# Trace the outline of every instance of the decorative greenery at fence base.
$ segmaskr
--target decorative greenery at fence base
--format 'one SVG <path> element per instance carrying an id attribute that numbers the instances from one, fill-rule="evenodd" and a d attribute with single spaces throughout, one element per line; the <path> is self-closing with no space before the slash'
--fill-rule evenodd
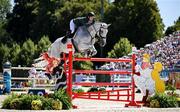
<path id="1" fill-rule="evenodd" d="M 60 91 L 56 91 L 52 94 L 48 94 L 43 96 L 34 95 L 24 94 L 20 95 L 14 94 L 11 95 L 3 101 L 2 108 L 5 109 L 9 109 L 26 110 L 55 110 L 68 109 L 72 108 L 71 100 L 70 99 L 67 95 L 65 91 L 66 90 L 58 90 Z"/>

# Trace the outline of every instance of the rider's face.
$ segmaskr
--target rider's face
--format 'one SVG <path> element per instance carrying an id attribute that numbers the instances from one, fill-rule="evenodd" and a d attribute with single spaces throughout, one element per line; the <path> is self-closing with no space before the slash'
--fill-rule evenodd
<path id="1" fill-rule="evenodd" d="M 95 17 L 94 16 L 90 16 L 89 19 L 89 21 L 93 21 Z"/>

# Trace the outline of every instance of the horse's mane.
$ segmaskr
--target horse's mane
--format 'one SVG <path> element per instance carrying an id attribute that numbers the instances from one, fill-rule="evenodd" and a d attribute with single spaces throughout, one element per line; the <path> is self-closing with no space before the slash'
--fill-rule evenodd
<path id="1" fill-rule="evenodd" d="M 105 25 L 107 27 L 108 27 L 106 23 L 104 22 L 103 22 L 98 21 L 94 23 L 96 24 Z"/>
<path id="2" fill-rule="evenodd" d="M 105 22 L 98 21 L 94 22 L 97 24 L 101 24 Z"/>
<path id="3" fill-rule="evenodd" d="M 104 25 L 102 24 L 107 25 L 105 22 L 97 21 L 95 23 L 88 26 L 89 27 L 93 25 Z M 85 25 L 81 26 L 78 28 L 84 29 L 85 27 Z"/>

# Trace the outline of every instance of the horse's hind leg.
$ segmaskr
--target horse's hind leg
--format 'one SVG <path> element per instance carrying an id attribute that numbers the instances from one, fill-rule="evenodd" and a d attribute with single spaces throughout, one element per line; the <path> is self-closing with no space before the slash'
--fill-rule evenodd
<path id="1" fill-rule="evenodd" d="M 55 90 L 64 89 L 66 88 L 66 77 L 65 70 L 63 70 L 67 68 L 64 68 L 64 64 L 68 62 L 66 61 L 67 57 L 67 54 L 61 53 L 60 56 L 61 60 L 58 65 L 58 66 L 54 68 L 53 72 L 54 76 L 55 74 L 57 79 L 56 83 Z"/>
<path id="2" fill-rule="evenodd" d="M 66 75 L 63 69 L 62 69 L 58 71 L 60 72 L 60 73 L 57 79 L 56 83 L 55 90 L 64 89 L 67 87 L 66 80 Z"/>

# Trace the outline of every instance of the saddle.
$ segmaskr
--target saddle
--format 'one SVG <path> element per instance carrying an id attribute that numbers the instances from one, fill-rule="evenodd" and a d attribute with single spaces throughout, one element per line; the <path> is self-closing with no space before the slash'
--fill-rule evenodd
<path id="1" fill-rule="evenodd" d="M 70 33 L 72 32 L 69 30 L 67 31 L 65 36 L 64 36 L 61 41 L 64 45 L 66 43 L 68 38 L 71 38 L 72 45 L 74 46 L 75 50 L 75 52 L 79 52 L 79 49 L 77 48 L 77 44 L 74 40 L 73 38 L 76 33 L 77 29 L 75 29 L 74 33 Z"/>

